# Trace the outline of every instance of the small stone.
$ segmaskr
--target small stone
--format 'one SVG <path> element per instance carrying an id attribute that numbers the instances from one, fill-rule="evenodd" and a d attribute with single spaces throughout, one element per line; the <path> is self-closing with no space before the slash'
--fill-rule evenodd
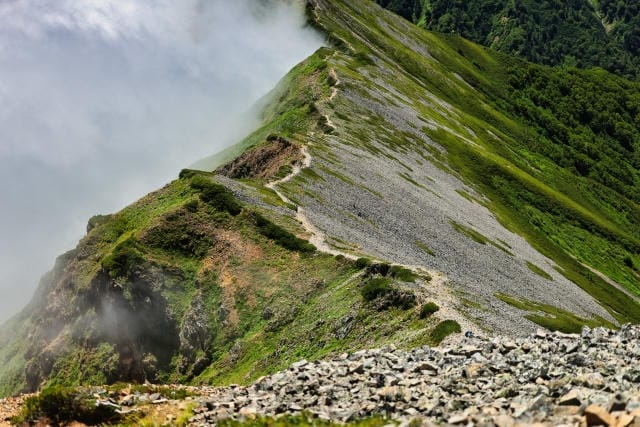
<path id="1" fill-rule="evenodd" d="M 415 372 L 421 372 L 428 371 L 433 373 L 437 373 L 440 369 L 438 367 L 430 363 L 426 362 L 422 362 L 417 365 L 416 364 Z"/>
<path id="2" fill-rule="evenodd" d="M 619 412 L 626 411 L 627 403 L 623 396 L 618 395 L 613 399 L 609 402 L 608 407 L 609 412 L 613 413 L 614 412 Z"/>
<path id="3" fill-rule="evenodd" d="M 132 395 L 127 395 L 129 396 L 125 396 L 120 400 L 120 404 L 124 406 L 133 406 L 135 403 L 135 397 Z"/>
<path id="4" fill-rule="evenodd" d="M 291 368 L 295 370 L 299 370 L 300 368 L 304 367 L 310 363 L 308 361 L 303 359 L 303 360 L 296 362 L 291 365 Z"/>
<path id="5" fill-rule="evenodd" d="M 352 362 L 350 363 L 349 364 L 349 373 L 353 373 L 362 374 L 365 372 L 364 368 L 364 364 L 360 362 Z"/>
<path id="6" fill-rule="evenodd" d="M 554 414 L 558 416 L 572 416 L 579 415 L 581 412 L 581 406 L 558 406 L 554 408 Z"/>
<path id="7" fill-rule="evenodd" d="M 454 425 L 461 424 L 465 424 L 468 422 L 468 418 L 466 415 L 462 414 L 457 414 L 459 415 L 454 415 L 449 418 L 447 422 L 450 424 Z"/>
<path id="8" fill-rule="evenodd" d="M 239 410 L 239 414 L 242 416 L 250 418 L 254 418 L 258 412 L 258 408 L 255 406 L 250 405 L 242 408 Z"/>
<path id="9" fill-rule="evenodd" d="M 627 427 L 631 425 L 634 421 L 635 417 L 631 415 L 627 414 L 622 414 L 618 417 L 617 418 L 616 423 L 616 427 Z"/>
<path id="10" fill-rule="evenodd" d="M 474 346 L 464 345 L 460 350 L 460 352 L 464 355 L 468 357 L 470 357 L 476 353 L 478 353 L 482 351 L 482 349 Z"/>
<path id="11" fill-rule="evenodd" d="M 535 337 L 538 338 L 543 339 L 547 337 L 547 332 L 544 330 L 539 328 L 536 330 Z"/>
<path id="12" fill-rule="evenodd" d="M 512 417 L 502 414 L 504 415 L 498 415 L 494 420 L 495 425 L 498 427 L 514 427 L 515 425 L 515 421 Z"/>
<path id="13" fill-rule="evenodd" d="M 614 426 L 615 420 L 603 407 L 595 405 L 590 405 L 585 409 L 584 413 L 586 420 L 587 426 Z"/>
<path id="14" fill-rule="evenodd" d="M 558 400 L 558 405 L 567 406 L 580 406 L 581 402 L 580 397 L 577 391 L 575 390 L 571 390 L 563 396 Z"/>
<path id="15" fill-rule="evenodd" d="M 517 345 L 512 341 L 508 340 L 503 342 L 502 343 L 502 353 L 508 353 L 517 348 Z"/>

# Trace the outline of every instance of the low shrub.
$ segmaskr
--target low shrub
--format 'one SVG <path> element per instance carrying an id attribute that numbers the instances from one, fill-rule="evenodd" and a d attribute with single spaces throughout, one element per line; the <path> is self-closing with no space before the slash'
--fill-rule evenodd
<path id="1" fill-rule="evenodd" d="M 90 396 L 71 389 L 58 386 L 46 388 L 38 395 L 27 398 L 20 414 L 11 420 L 13 424 L 34 424 L 44 419 L 55 425 L 67 424 L 75 421 L 90 425 L 95 425 L 120 421 L 120 415 L 116 413 L 114 408 L 109 406 L 96 406 L 95 399 Z"/>
<path id="2" fill-rule="evenodd" d="M 88 221 L 86 229 L 87 233 L 91 231 L 93 229 L 105 223 L 110 219 L 112 215 L 94 215 Z"/>
<path id="3" fill-rule="evenodd" d="M 194 200 L 196 199 L 189 201 L 184 204 L 184 208 L 188 211 L 192 213 L 193 213 L 197 212 L 199 205 L 199 204 L 198 200 Z"/>
<path id="4" fill-rule="evenodd" d="M 358 258 L 355 263 L 355 266 L 360 269 L 363 269 L 369 267 L 372 263 L 372 261 L 370 259 L 366 258 Z"/>
<path id="5" fill-rule="evenodd" d="M 306 253 L 310 253 L 316 251 L 316 247 L 307 241 L 301 239 L 279 226 L 268 220 L 259 214 L 255 213 L 256 224 L 259 232 L 264 236 L 274 241 L 281 246 L 289 250 Z"/>
<path id="6" fill-rule="evenodd" d="M 390 268 L 389 274 L 393 277 L 399 280 L 406 282 L 414 282 L 418 276 L 408 269 L 400 266 L 395 265 Z"/>
<path id="7" fill-rule="evenodd" d="M 213 238 L 207 233 L 205 224 L 199 223 L 191 214 L 184 210 L 181 210 L 165 216 L 159 223 L 148 229 L 141 239 L 148 247 L 160 248 L 167 251 L 179 253 L 184 256 L 204 257 L 213 245 Z"/>
<path id="8" fill-rule="evenodd" d="M 435 345 L 439 344 L 448 336 L 454 333 L 460 333 L 461 329 L 460 325 L 454 320 L 446 320 L 441 322 L 431 331 L 430 336 L 430 341 Z"/>
<path id="9" fill-rule="evenodd" d="M 393 290 L 389 279 L 382 277 L 374 277 L 366 282 L 361 289 L 361 293 L 365 301 L 371 301 L 381 297 L 389 293 Z"/>
<path id="10" fill-rule="evenodd" d="M 379 274 L 383 276 L 387 276 L 389 273 L 391 269 L 391 265 L 386 263 L 382 263 L 378 264 L 374 264 L 371 266 L 371 270 L 374 270 Z"/>
<path id="11" fill-rule="evenodd" d="M 232 192 L 222 185 L 213 182 L 205 177 L 196 174 L 191 181 L 191 187 L 199 191 L 201 200 L 221 212 L 228 212 L 230 215 L 235 216 L 241 213 L 242 209 L 241 205 L 236 200 Z"/>
<path id="12" fill-rule="evenodd" d="M 428 302 L 421 307 L 419 315 L 421 319 L 425 319 L 439 310 L 439 306 L 433 302 Z"/>
<path id="13" fill-rule="evenodd" d="M 107 271 L 112 278 L 129 278 L 133 273 L 135 266 L 139 265 L 145 262 L 145 258 L 143 254 L 143 247 L 132 237 L 130 237 L 117 245 L 110 254 L 103 259 L 102 264 L 103 269 Z"/>
<path id="14" fill-rule="evenodd" d="M 201 174 L 202 172 L 196 170 L 188 169 L 182 169 L 179 174 L 179 178 L 182 179 L 188 179 Z"/>
<path id="15" fill-rule="evenodd" d="M 417 300 L 416 295 L 412 292 L 408 290 L 403 290 L 392 286 L 392 290 L 382 297 L 379 301 L 378 310 L 386 310 L 392 308 L 398 308 L 404 310 L 409 309 L 413 307 L 417 304 Z"/>
<path id="16" fill-rule="evenodd" d="M 631 257 L 627 255 L 624 259 L 624 263 L 628 268 L 635 269 L 635 266 L 633 261 Z"/>

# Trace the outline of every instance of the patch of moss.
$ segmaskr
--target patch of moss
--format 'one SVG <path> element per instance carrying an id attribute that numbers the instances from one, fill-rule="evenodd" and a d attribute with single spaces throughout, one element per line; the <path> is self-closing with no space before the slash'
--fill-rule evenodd
<path id="1" fill-rule="evenodd" d="M 532 313 L 525 316 L 528 319 L 552 331 L 560 331 L 566 333 L 579 333 L 583 326 L 595 327 L 602 326 L 609 328 L 615 328 L 615 325 L 600 317 L 586 318 L 576 315 L 563 309 L 546 304 L 523 299 L 520 299 L 501 293 L 494 295 L 504 302 L 514 307 Z"/>
<path id="2" fill-rule="evenodd" d="M 73 422 L 78 422 L 90 425 L 94 425 L 118 422 L 122 417 L 116 413 L 114 408 L 110 406 L 97 406 L 94 397 L 74 389 L 55 386 L 43 389 L 38 395 L 27 398 L 19 415 L 11 420 L 13 424 L 34 424 L 46 420 L 54 425 L 67 424 Z"/>
<path id="3" fill-rule="evenodd" d="M 266 237 L 273 240 L 281 246 L 289 250 L 305 253 L 316 252 L 316 247 L 312 244 L 302 239 L 298 238 L 286 230 L 270 221 L 258 213 L 254 213 L 255 222 L 259 232 Z"/>
<path id="4" fill-rule="evenodd" d="M 533 272 L 542 277 L 550 281 L 553 281 L 553 277 L 536 265 L 528 261 L 526 263 L 528 268 Z"/>
<path id="5" fill-rule="evenodd" d="M 430 316 L 435 313 L 440 309 L 438 305 L 433 302 L 429 302 L 424 304 L 420 307 L 419 318 L 424 319 Z"/>
<path id="6" fill-rule="evenodd" d="M 465 235 L 470 238 L 476 242 L 484 245 L 489 244 L 499 249 L 512 256 L 514 254 L 502 245 L 491 240 L 475 230 L 473 228 L 465 226 L 454 221 L 450 221 L 450 223 L 454 229 L 460 233 Z"/>
<path id="7" fill-rule="evenodd" d="M 448 336 L 455 333 L 461 333 L 461 328 L 457 321 L 451 320 L 445 320 L 437 324 L 436 326 L 429 335 L 430 342 L 434 345 L 438 345 Z"/>

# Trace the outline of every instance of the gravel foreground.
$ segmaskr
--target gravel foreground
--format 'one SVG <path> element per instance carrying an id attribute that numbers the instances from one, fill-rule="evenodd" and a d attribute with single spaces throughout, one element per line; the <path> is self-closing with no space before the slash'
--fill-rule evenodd
<path id="1" fill-rule="evenodd" d="M 584 328 L 579 336 L 539 330 L 528 338 L 467 338 L 440 348 L 423 347 L 410 351 L 400 351 L 393 346 L 341 355 L 333 360 L 294 363 L 289 369 L 261 379 L 249 387 L 235 386 L 211 389 L 189 422 L 199 426 L 215 425 L 221 419 L 251 419 L 257 416 L 275 416 L 305 412 L 321 419 L 344 422 L 380 415 L 405 425 L 471 425 L 504 427 L 518 425 L 583 425 L 640 426 L 640 327 L 627 325 L 616 331 Z"/>

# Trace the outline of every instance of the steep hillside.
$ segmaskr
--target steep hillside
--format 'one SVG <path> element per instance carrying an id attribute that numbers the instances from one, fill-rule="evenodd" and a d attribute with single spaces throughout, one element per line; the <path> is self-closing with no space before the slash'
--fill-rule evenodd
<path id="1" fill-rule="evenodd" d="M 624 2 L 609 0 L 600 0 L 595 2 L 606 29 L 620 42 L 622 42 L 626 50 L 637 56 L 640 55 L 640 4 L 630 1 Z"/>
<path id="2" fill-rule="evenodd" d="M 233 148 L 200 164 L 215 172 L 183 171 L 177 180 L 115 214 L 91 218 L 86 236 L 75 249 L 59 258 L 53 271 L 44 277 L 33 303 L 0 330 L 0 395 L 48 384 L 104 383 L 121 380 L 211 383 L 246 382 L 282 367 L 292 360 L 393 343 L 403 347 L 437 343 L 450 333 L 470 329 L 478 333 L 527 334 L 539 325 L 571 333 L 585 324 L 610 326 L 640 321 L 640 227 L 638 153 L 640 141 L 640 85 L 600 71 L 559 70 L 530 64 L 483 48 L 458 37 L 427 32 L 368 1 L 309 0 L 306 8 L 310 23 L 327 36 L 327 45 L 291 71 L 265 101 L 262 126 Z"/>
<path id="3" fill-rule="evenodd" d="M 640 12 L 636 1 L 600 1 L 580 0 L 568 1 L 552 0 L 525 2 L 515 2 L 504 0 L 479 0 L 463 2 L 455 2 L 440 0 L 376 0 L 379 4 L 428 29 L 445 33 L 454 33 L 494 49 L 519 56 L 534 62 L 549 65 L 576 65 L 583 68 L 600 67 L 620 75 L 637 76 L 640 64 L 638 57 L 640 26 Z"/>

